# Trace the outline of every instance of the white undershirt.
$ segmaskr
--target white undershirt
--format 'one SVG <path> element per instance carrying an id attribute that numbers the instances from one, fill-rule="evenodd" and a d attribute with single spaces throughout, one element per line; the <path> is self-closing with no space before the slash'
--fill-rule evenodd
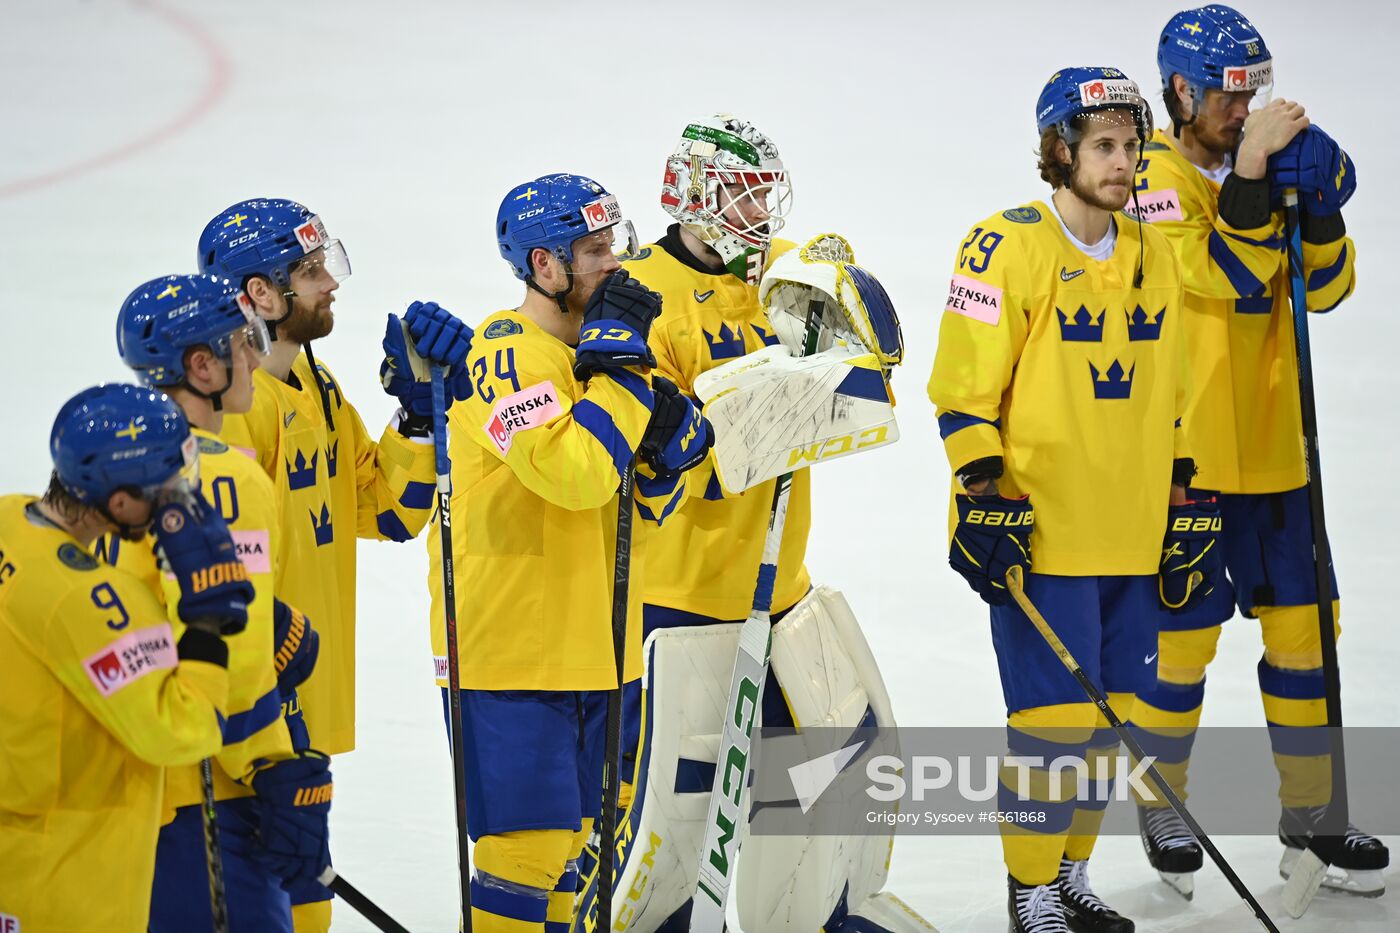
<path id="1" fill-rule="evenodd" d="M 1214 169 L 1206 169 L 1196 165 L 1196 167 L 1199 172 L 1219 185 L 1223 185 L 1224 181 L 1233 170 L 1233 160 L 1230 154 L 1226 154 L 1220 166 Z"/>
<path id="2" fill-rule="evenodd" d="M 1117 229 L 1116 220 L 1110 215 L 1110 226 L 1106 235 L 1099 241 L 1092 245 L 1087 245 L 1078 239 L 1070 230 L 1062 218 L 1052 196 L 1050 200 L 1050 205 L 1066 236 L 1073 245 L 1092 259 L 1102 262 L 1106 261 L 1112 257 L 1116 245 Z"/>

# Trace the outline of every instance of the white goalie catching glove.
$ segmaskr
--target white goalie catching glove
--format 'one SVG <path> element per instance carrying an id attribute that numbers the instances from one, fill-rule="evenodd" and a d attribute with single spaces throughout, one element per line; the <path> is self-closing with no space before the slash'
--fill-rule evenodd
<path id="1" fill-rule="evenodd" d="M 728 491 L 738 493 L 781 474 L 822 461 L 883 446 L 899 439 L 889 382 L 890 370 L 902 360 L 903 344 L 899 321 L 881 284 L 868 272 L 855 264 L 849 243 L 836 234 L 824 234 L 774 260 L 760 284 L 760 297 L 780 342 L 715 368 L 696 378 L 693 386 L 716 433 L 715 454 L 719 480 Z M 809 317 L 816 336 L 815 353 L 805 354 Z"/>

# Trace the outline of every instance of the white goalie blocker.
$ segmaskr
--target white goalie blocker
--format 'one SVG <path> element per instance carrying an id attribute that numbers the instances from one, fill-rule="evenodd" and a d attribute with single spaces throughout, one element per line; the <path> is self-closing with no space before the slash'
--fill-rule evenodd
<path id="1" fill-rule="evenodd" d="M 655 932 L 693 896 L 727 697 L 726 687 L 735 656 L 740 624 L 658 629 L 647 640 L 642 757 L 637 771 L 634 800 L 622 830 L 621 864 L 614 897 L 615 930 Z M 741 928 L 747 932 L 823 929 L 844 899 L 848 925 L 830 928 L 922 933 L 936 929 L 892 894 L 883 891 L 894 832 L 856 836 L 748 836 L 746 823 L 737 870 L 735 899 Z M 773 628 L 772 666 L 798 727 L 843 727 L 894 726 L 889 698 L 874 659 L 848 603 L 838 591 L 824 586 L 813 589 Z"/>
<path id="2" fill-rule="evenodd" d="M 888 375 L 903 358 L 902 335 L 897 316 L 881 284 L 854 262 L 854 254 L 848 242 L 836 234 L 824 234 L 774 260 L 760 283 L 760 298 L 780 342 L 715 368 L 697 377 L 693 386 L 715 431 L 714 455 L 720 482 L 730 492 L 737 493 L 785 473 L 824 461 L 885 446 L 899 439 Z M 816 353 L 804 355 L 809 325 L 817 334 Z"/>

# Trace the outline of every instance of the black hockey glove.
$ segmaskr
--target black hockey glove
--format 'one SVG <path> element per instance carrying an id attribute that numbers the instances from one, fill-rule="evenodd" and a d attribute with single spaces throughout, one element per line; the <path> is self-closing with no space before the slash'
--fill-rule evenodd
<path id="1" fill-rule="evenodd" d="M 1006 573 L 1016 565 L 1028 571 L 1031 565 L 1030 537 L 1035 515 L 1028 497 L 1010 499 L 997 495 L 974 496 L 959 494 L 956 498 L 958 520 L 950 550 L 949 563 L 990 606 L 1005 605 L 1011 597 L 1005 583 Z"/>
<path id="2" fill-rule="evenodd" d="M 585 309 L 574 366 L 574 375 L 582 382 L 598 370 L 634 366 L 654 367 L 657 361 L 647 344 L 651 323 L 661 312 L 662 297 L 629 277 L 623 269 L 610 275 L 593 293 Z"/>
<path id="3" fill-rule="evenodd" d="M 1167 527 L 1159 572 L 1159 595 L 1164 606 L 1174 614 L 1189 611 L 1201 603 L 1213 590 L 1223 568 L 1222 552 L 1218 546 L 1218 538 L 1221 528 L 1221 516 L 1216 498 L 1212 497 L 1169 507 Z"/>
<path id="4" fill-rule="evenodd" d="M 713 428 L 692 400 L 680 392 L 676 385 L 664 377 L 653 374 L 654 405 L 652 415 L 638 450 L 639 457 L 647 463 L 658 476 L 677 473 L 689 470 L 703 461 L 714 442 Z"/>

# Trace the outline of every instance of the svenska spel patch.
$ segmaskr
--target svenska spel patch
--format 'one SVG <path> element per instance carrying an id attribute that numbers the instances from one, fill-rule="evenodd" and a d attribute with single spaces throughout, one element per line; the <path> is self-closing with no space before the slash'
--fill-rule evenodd
<path id="1" fill-rule="evenodd" d="M 1139 210 L 1135 211 L 1131 203 L 1126 207 L 1127 212 L 1139 217 L 1143 222 L 1168 221 L 1179 221 L 1183 220 L 1180 198 L 1176 189 L 1170 188 L 1152 192 L 1144 192 L 1138 195 Z"/>
<path id="2" fill-rule="evenodd" d="M 546 380 L 499 400 L 494 407 L 490 417 L 483 427 L 488 436 L 502 454 L 508 453 L 516 433 L 543 425 L 559 415 L 562 410 L 558 394 L 552 382 Z"/>
<path id="3" fill-rule="evenodd" d="M 591 232 L 601 227 L 617 223 L 623 218 L 616 195 L 608 194 L 598 200 L 585 205 L 581 211 L 587 228 Z"/>
<path id="4" fill-rule="evenodd" d="M 134 631 L 108 644 L 82 662 L 84 670 L 102 696 L 110 696 L 154 671 L 175 668 L 179 662 L 171 626 L 166 623 Z"/>
<path id="5" fill-rule="evenodd" d="M 1272 84 L 1272 60 L 1245 66 L 1224 68 L 1222 78 L 1223 91 L 1234 92 L 1253 90 Z"/>
<path id="6" fill-rule="evenodd" d="M 296 228 L 294 232 L 298 242 L 306 254 L 324 246 L 327 239 L 326 230 L 320 218 L 316 215 L 310 218 L 306 223 Z"/>
<path id="7" fill-rule="evenodd" d="M 236 549 L 237 555 L 250 573 L 271 573 L 269 532 L 265 529 L 260 530 L 230 530 Z"/>
<path id="8" fill-rule="evenodd" d="M 950 284 L 948 296 L 944 311 L 956 314 L 996 326 L 999 322 L 1003 297 L 1003 289 L 961 274 L 955 274 Z"/>

